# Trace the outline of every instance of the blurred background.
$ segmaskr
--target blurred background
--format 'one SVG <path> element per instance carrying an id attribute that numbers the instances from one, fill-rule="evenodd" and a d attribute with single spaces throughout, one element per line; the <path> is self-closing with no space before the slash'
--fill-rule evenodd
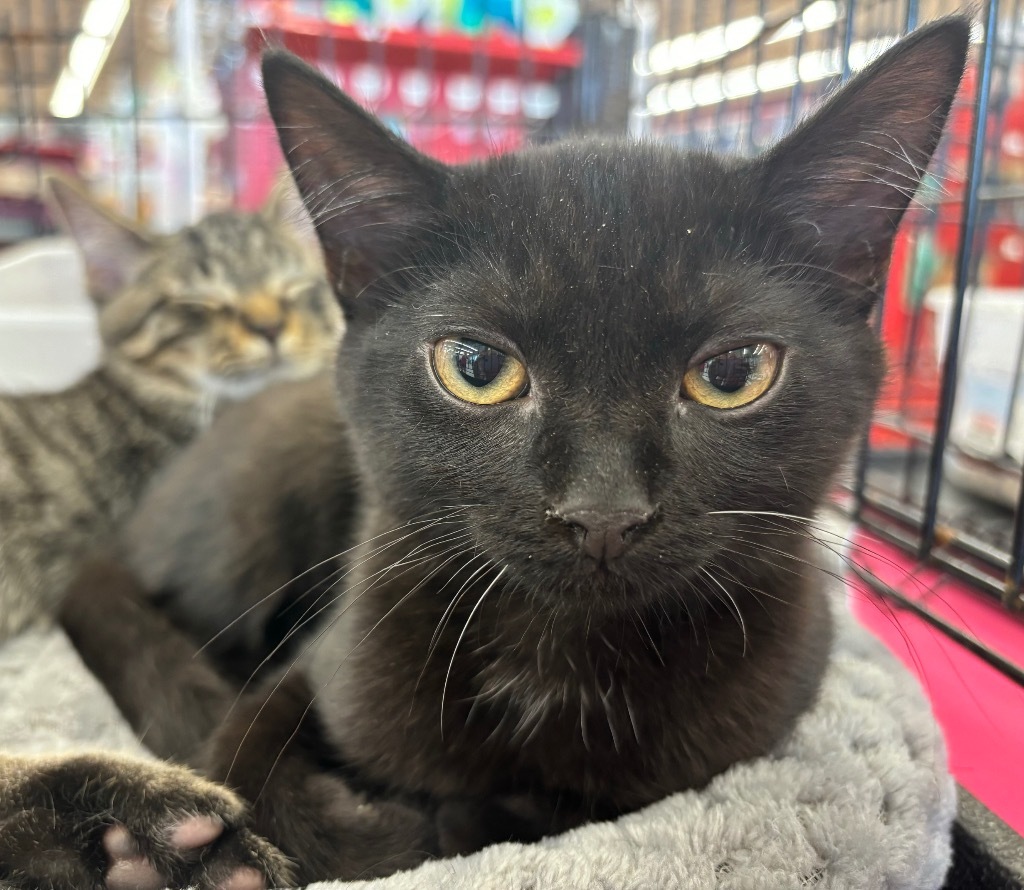
<path id="1" fill-rule="evenodd" d="M 754 154 L 792 126 L 818 98 L 908 30 L 958 7 L 947 0 L 230 0 L 0 0 L 0 245 L 0 391 L 64 386 L 96 360 L 92 316 L 56 257 L 65 247 L 53 232 L 40 192 L 47 170 L 72 172 L 109 205 L 157 230 L 172 230 L 215 208 L 259 206 L 282 164 L 262 98 L 257 59 L 265 46 L 285 46 L 315 64 L 422 150 L 446 161 L 464 161 L 575 133 L 624 133 L 691 146 Z M 1024 592 L 1024 508 L 1024 18 L 1022 0 L 976 2 L 972 59 L 946 138 L 900 233 L 883 304 L 875 320 L 888 349 L 890 375 L 876 415 L 836 500 L 851 526 L 829 541 L 848 564 L 854 609 L 920 674 L 948 733 L 956 777 L 1017 829 L 1024 832 Z"/>

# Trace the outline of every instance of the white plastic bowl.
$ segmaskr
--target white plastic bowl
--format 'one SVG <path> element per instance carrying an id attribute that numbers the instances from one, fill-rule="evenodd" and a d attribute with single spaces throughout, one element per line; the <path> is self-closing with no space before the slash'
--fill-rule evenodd
<path id="1" fill-rule="evenodd" d="M 0 392 L 17 393 L 61 390 L 73 384 L 96 366 L 101 351 L 95 309 L 87 294 L 81 259 L 73 242 L 61 236 L 32 240 L 0 252 Z"/>

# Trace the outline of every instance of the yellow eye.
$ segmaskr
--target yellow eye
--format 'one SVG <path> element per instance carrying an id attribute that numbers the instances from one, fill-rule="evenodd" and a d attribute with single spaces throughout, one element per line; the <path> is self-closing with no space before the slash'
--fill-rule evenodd
<path id="1" fill-rule="evenodd" d="M 510 400 L 522 395 L 528 383 L 528 376 L 524 365 L 514 358 L 487 344 L 464 338 L 445 338 L 435 344 L 433 352 L 433 363 L 438 378 L 446 390 L 459 399 L 475 404 L 491 405 Z"/>
<path id="2" fill-rule="evenodd" d="M 779 348 L 767 343 L 758 343 L 734 349 L 710 358 L 689 369 L 684 376 L 683 385 L 684 394 L 694 401 L 717 409 L 730 409 L 740 407 L 755 400 L 769 389 L 777 376 L 781 354 Z"/>

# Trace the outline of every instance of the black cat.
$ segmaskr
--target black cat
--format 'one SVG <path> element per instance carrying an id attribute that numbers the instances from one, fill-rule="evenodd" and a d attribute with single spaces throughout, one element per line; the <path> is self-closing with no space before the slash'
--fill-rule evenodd
<path id="1" fill-rule="evenodd" d="M 314 217 L 347 324 L 335 379 L 341 414 L 327 395 L 304 410 L 338 417 L 334 431 L 305 445 L 301 412 L 261 440 L 294 442 L 295 487 L 278 473 L 268 493 L 254 494 L 265 471 L 259 437 L 236 447 L 254 450 L 223 496 L 280 505 L 276 517 L 293 516 L 298 490 L 309 517 L 343 497 L 356 520 L 349 538 L 303 553 L 308 561 L 340 551 L 341 595 L 287 672 L 228 712 L 233 688 L 201 660 L 188 662 L 205 692 L 203 718 L 183 755 L 252 803 L 253 828 L 294 859 L 296 879 L 368 876 L 508 837 L 528 839 L 590 819 L 609 818 L 705 782 L 731 764 L 772 750 L 814 698 L 830 647 L 828 607 L 800 518 L 814 515 L 871 409 L 884 364 L 869 318 L 884 282 L 895 229 L 934 150 L 965 65 L 969 23 L 956 17 L 919 30 L 876 61 L 770 152 L 749 161 L 612 139 L 573 141 L 451 169 L 417 154 L 302 63 L 273 53 L 263 63 L 269 104 L 301 191 Z M 145 584 L 114 562 L 88 568 L 71 591 L 64 623 L 130 715 L 178 678 L 186 645 L 141 598 Z M 78 766 L 79 802 L 107 832 L 47 836 L 76 866 L 87 862 L 98 887 L 124 864 L 110 849 L 127 824 L 135 855 L 174 880 L 216 881 L 188 870 L 196 848 L 167 852 L 169 816 L 161 793 L 91 796 L 94 762 Z M 352 484 L 309 485 L 304 462 L 327 448 Z M 208 870 L 225 847 L 235 868 L 242 821 L 226 818 L 200 860 Z M 71 886 L 37 863 L 38 873 L 0 871 L 14 886 Z M 216 590 L 237 613 L 254 602 L 251 578 Z M 309 618 L 335 596 L 322 584 L 292 606 Z M 243 861 L 277 881 L 289 877 L 262 847 Z M 51 788 L 53 772 L 26 772 L 17 787 Z M 280 535 L 281 564 L 307 535 Z M 121 621 L 131 627 L 136 646 L 119 643 Z M 221 813 L 197 793 L 196 814 Z M 189 793 L 177 772 L 166 793 Z"/>

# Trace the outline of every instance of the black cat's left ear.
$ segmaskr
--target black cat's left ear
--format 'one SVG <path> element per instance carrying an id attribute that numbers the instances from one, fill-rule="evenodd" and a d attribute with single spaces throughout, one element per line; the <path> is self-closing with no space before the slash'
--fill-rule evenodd
<path id="1" fill-rule="evenodd" d="M 762 196 L 792 219 L 794 229 L 818 241 L 832 267 L 870 292 L 881 284 L 887 270 L 893 239 L 901 218 L 918 187 L 938 143 L 965 68 L 970 36 L 970 20 L 956 15 L 920 29 L 882 55 L 824 103 L 822 107 L 759 161 L 763 178 Z M 872 301 L 865 300 L 865 312 Z"/>
<path id="2" fill-rule="evenodd" d="M 308 65 L 286 52 L 269 52 L 263 58 L 263 78 L 267 101 L 287 162 L 319 236 L 330 277 L 348 321 L 374 314 L 374 285 L 405 265 L 411 244 L 429 233 L 447 182 L 448 169 L 414 150 Z"/>

